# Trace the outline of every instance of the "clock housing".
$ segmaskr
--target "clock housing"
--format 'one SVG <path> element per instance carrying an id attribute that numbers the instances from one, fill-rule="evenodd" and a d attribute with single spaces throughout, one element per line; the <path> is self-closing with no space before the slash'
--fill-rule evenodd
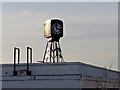
<path id="1" fill-rule="evenodd" d="M 52 37 L 53 38 L 58 38 L 63 37 L 63 21 L 59 19 L 51 19 L 47 20 L 44 24 L 44 37 L 48 38 Z"/>

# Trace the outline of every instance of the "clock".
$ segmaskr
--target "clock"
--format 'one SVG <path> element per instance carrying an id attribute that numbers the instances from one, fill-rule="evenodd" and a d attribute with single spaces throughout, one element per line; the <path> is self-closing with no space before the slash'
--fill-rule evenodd
<path id="1" fill-rule="evenodd" d="M 53 34 L 58 35 L 62 33 L 61 31 L 62 29 L 62 25 L 58 23 L 54 23 L 52 26 L 52 30 Z"/>
<path id="2" fill-rule="evenodd" d="M 55 19 L 51 21 L 51 36 L 54 37 L 62 37 L 63 35 L 63 22 L 61 20 Z"/>
<path id="3" fill-rule="evenodd" d="M 48 38 L 52 37 L 53 38 L 58 38 L 63 37 L 63 24 L 62 20 L 58 19 L 48 19 L 44 24 L 44 37 Z"/>

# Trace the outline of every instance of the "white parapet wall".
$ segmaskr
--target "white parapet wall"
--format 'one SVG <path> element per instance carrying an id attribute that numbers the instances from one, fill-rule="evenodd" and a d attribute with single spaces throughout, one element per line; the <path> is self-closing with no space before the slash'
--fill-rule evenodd
<path id="1" fill-rule="evenodd" d="M 98 67 L 86 64 L 79 62 L 70 62 L 66 63 L 33 63 L 29 65 L 29 69 L 31 72 L 31 76 L 27 76 L 26 73 L 27 66 L 26 64 L 22 64 L 16 65 L 16 71 L 18 71 L 18 75 L 17 76 L 13 76 L 14 65 L 12 64 L 3 64 L 2 67 L 2 87 L 5 88 L 118 88 L 118 83 L 120 83 L 118 77 L 119 72 L 117 71 L 110 70 L 103 68 Z"/>

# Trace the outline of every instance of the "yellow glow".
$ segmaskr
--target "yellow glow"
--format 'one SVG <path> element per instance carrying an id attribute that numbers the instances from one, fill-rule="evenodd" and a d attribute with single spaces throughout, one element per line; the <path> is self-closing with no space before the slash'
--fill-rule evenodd
<path id="1" fill-rule="evenodd" d="M 44 37 L 50 37 L 51 35 L 51 31 L 50 28 L 51 30 L 51 26 L 50 22 L 46 22 L 44 25 Z"/>

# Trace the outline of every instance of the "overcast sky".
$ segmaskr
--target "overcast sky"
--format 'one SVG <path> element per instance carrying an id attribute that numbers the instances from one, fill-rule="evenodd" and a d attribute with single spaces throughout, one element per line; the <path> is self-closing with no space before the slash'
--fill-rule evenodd
<path id="1" fill-rule="evenodd" d="M 70 2 L 64 3 L 46 3 L 39 2 L 33 3 L 34 2 L 15 3 L 9 2 L 11 3 L 3 3 L 2 7 L 2 11 L 3 19 L 2 17 L 3 35 L 3 63 L 13 63 L 13 49 L 15 46 L 21 48 L 21 62 L 26 62 L 26 46 L 29 46 L 33 48 L 33 59 L 35 63 L 39 60 L 42 60 L 45 47 L 47 40 L 48 39 L 44 38 L 43 25 L 46 20 L 50 18 L 59 18 L 63 20 L 64 20 L 65 24 L 64 36 L 60 41 L 62 47 L 64 59 L 69 62 L 71 61 L 74 62 L 83 62 L 103 67 L 105 66 L 109 68 L 112 62 L 112 69 L 118 69 L 118 24 L 117 3 L 113 2 L 105 3 L 106 2 L 100 3 L 91 3 L 93 2 L 87 3 L 78 2 L 76 3 Z"/>

